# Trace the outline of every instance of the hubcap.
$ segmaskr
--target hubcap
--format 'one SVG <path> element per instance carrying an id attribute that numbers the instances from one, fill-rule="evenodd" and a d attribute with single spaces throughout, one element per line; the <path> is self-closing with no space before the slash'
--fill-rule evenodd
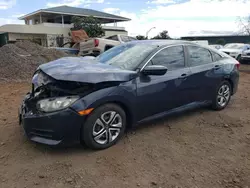
<path id="1" fill-rule="evenodd" d="M 122 123 L 122 119 L 120 115 L 114 111 L 110 111 L 103 113 L 96 121 L 93 127 L 93 132 L 92 134 L 95 141 L 99 144 L 107 144 L 115 140 L 119 135 L 123 124 Z"/>
<path id="2" fill-rule="evenodd" d="M 222 85 L 219 90 L 218 92 L 217 101 L 220 106 L 223 107 L 226 105 L 230 97 L 230 89 L 228 85 Z"/>

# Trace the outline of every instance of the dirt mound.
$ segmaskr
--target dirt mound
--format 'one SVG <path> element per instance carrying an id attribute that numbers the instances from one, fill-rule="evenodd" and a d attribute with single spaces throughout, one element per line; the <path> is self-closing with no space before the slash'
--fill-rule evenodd
<path id="1" fill-rule="evenodd" d="M 12 80 L 18 81 L 29 80 L 36 69 L 40 64 L 46 63 L 57 59 L 63 57 L 69 56 L 69 55 L 61 51 L 55 49 L 51 49 L 45 48 L 37 44 L 27 41 L 21 41 L 14 44 L 8 44 L 0 48 L 0 81 L 14 81 Z"/>

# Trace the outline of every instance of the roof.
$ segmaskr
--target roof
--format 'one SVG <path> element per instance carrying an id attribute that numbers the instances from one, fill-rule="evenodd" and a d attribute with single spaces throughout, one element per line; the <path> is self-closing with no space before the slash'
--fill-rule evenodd
<path id="1" fill-rule="evenodd" d="M 99 11 L 90 9 L 81 8 L 66 6 L 57 6 L 59 7 L 55 7 L 46 9 L 41 9 L 39 10 L 23 16 L 18 19 L 22 19 L 22 20 L 28 17 L 35 15 L 39 13 L 46 13 L 59 14 L 77 16 L 92 16 L 96 18 L 102 18 L 109 19 L 117 21 L 130 21 L 131 19 L 115 15 Z"/>
<path id="2" fill-rule="evenodd" d="M 182 40 L 173 40 L 167 39 L 163 39 L 161 40 L 137 40 L 129 42 L 131 43 L 139 43 L 143 44 L 156 45 L 160 46 L 167 45 L 182 44 L 194 44 L 193 42 Z M 126 42 L 125 44 L 127 44 Z"/>
<path id="3" fill-rule="evenodd" d="M 213 35 L 207 36 L 203 35 L 205 36 L 185 36 L 180 38 L 208 38 L 223 37 L 250 37 L 249 35 Z"/>

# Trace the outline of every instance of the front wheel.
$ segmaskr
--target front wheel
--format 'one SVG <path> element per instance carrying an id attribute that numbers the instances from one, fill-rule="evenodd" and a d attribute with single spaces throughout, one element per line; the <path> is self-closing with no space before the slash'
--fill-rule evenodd
<path id="1" fill-rule="evenodd" d="M 214 97 L 212 102 L 212 106 L 214 110 L 221 110 L 225 108 L 228 104 L 231 98 L 232 89 L 230 83 L 227 81 L 223 81 L 220 85 L 216 91 L 216 93 Z"/>
<path id="2" fill-rule="evenodd" d="M 106 104 L 104 105 L 99 107 L 91 113 L 82 129 L 82 140 L 86 145 L 88 147 L 92 149 L 104 149 L 109 147 L 115 144 L 123 135 L 125 130 L 126 124 L 126 115 L 123 109 L 119 106 L 115 104 Z"/>

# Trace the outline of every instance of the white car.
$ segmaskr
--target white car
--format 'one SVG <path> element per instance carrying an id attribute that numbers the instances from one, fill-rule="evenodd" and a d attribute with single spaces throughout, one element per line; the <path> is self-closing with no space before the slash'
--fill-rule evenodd
<path id="1" fill-rule="evenodd" d="M 94 38 L 87 40 L 89 41 L 81 42 L 80 45 L 80 55 L 84 56 L 86 55 L 90 55 L 97 56 L 111 48 L 118 45 L 131 41 L 137 40 L 138 39 L 128 36 L 119 34 L 117 35 L 110 36 L 106 38 Z"/>
<path id="2" fill-rule="evenodd" d="M 230 43 L 226 45 L 225 44 L 224 48 L 223 48 L 219 50 L 225 53 L 238 60 L 240 60 L 242 55 L 246 50 L 250 50 L 250 46 L 249 44 L 239 43 Z"/>
<path id="3" fill-rule="evenodd" d="M 216 45 L 209 45 L 209 46 L 218 50 L 224 48 L 222 47 L 224 46 L 220 45 L 214 44 Z"/>
<path id="4" fill-rule="evenodd" d="M 245 50 L 247 51 L 244 51 L 241 57 L 240 62 L 240 63 L 245 64 L 245 63 L 249 64 L 250 62 L 250 50 Z"/>

